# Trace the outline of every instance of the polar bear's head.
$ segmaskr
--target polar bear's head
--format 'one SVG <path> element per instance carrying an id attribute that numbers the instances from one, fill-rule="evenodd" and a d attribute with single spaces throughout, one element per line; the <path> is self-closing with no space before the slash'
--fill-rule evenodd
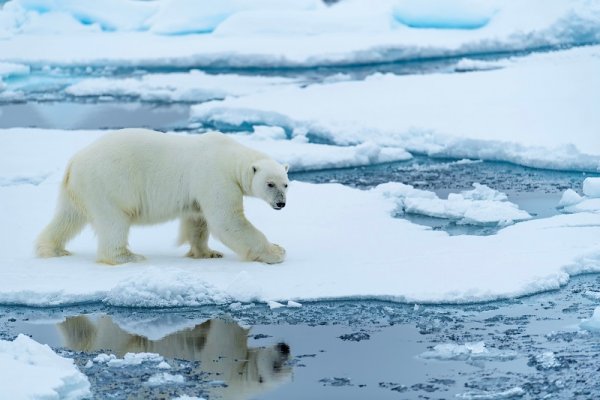
<path id="1" fill-rule="evenodd" d="M 252 174 L 253 174 L 251 187 L 252 195 L 261 199 L 268 203 L 272 207 L 277 210 L 282 209 L 286 203 L 286 193 L 289 182 L 287 174 L 288 169 L 288 165 L 282 165 L 270 159 L 263 159 L 252 164 Z"/>

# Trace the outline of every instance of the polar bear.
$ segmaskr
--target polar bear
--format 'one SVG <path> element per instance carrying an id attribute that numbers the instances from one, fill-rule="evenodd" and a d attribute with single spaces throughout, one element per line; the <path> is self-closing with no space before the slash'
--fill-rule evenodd
<path id="1" fill-rule="evenodd" d="M 56 214 L 37 239 L 36 250 L 38 257 L 51 257 L 69 255 L 65 248 L 66 243 L 90 223 L 98 237 L 97 261 L 112 265 L 143 260 L 143 256 L 132 253 L 128 248 L 128 234 L 130 226 L 136 224 L 156 224 L 177 218 L 181 220 L 179 242 L 192 245 L 186 256 L 194 258 L 217 258 L 223 255 L 208 247 L 209 232 L 244 259 L 269 263 L 279 263 L 285 259 L 285 250 L 280 246 L 269 242 L 265 236 L 246 219 L 243 209 L 243 195 L 258 197 L 278 211 L 285 206 L 288 183 L 287 165 L 282 165 L 262 153 L 249 148 L 220 133 L 209 133 L 201 135 L 174 135 L 143 129 L 124 129 L 106 135 L 80 151 L 70 160 L 62 182 Z"/>

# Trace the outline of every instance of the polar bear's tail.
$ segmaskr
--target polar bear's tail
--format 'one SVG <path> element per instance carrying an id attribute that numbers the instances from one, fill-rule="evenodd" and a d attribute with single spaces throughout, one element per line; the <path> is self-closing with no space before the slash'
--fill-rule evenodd
<path id="1" fill-rule="evenodd" d="M 60 190 L 57 209 L 52 220 L 40 234 L 37 239 L 36 244 L 36 256 L 45 258 L 63 256 L 71 254 L 65 248 L 66 243 L 81 231 L 88 221 L 84 214 L 77 208 L 68 192 L 67 188 L 70 168 L 68 168 Z"/>

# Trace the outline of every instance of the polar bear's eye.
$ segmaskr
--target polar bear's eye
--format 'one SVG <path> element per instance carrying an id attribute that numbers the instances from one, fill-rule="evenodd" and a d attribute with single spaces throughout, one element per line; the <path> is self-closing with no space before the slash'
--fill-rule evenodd
<path id="1" fill-rule="evenodd" d="M 268 187 L 273 188 L 275 186 L 274 183 L 268 183 Z"/>
<path id="2" fill-rule="evenodd" d="M 284 184 L 284 187 L 287 188 L 288 186 L 288 184 Z"/>

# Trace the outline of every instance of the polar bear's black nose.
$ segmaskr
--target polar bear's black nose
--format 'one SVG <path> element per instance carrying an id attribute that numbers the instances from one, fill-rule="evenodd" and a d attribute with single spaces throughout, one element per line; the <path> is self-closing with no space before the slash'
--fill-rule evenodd
<path id="1" fill-rule="evenodd" d="M 282 208 L 285 207 L 286 203 L 284 202 L 280 202 L 276 203 L 276 205 L 278 208 Z"/>
<path id="2" fill-rule="evenodd" d="M 290 354 L 290 346 L 285 343 L 278 343 L 276 346 L 277 350 L 283 355 L 287 355 L 286 356 Z"/>

